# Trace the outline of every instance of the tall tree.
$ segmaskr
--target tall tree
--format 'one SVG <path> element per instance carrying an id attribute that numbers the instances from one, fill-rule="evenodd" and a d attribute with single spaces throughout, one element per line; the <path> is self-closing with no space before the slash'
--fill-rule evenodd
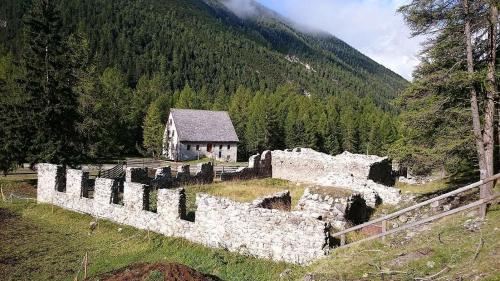
<path id="1" fill-rule="evenodd" d="M 21 75 L 20 69 L 14 63 L 12 54 L 9 53 L 0 57 L 0 137 L 0 170 L 5 174 L 12 170 L 24 160 L 26 148 L 24 141 L 27 137 L 24 130 L 25 116 L 25 99 L 15 79 Z"/>
<path id="2" fill-rule="evenodd" d="M 424 57 L 428 56 L 419 70 L 425 75 L 416 78 L 422 80 L 436 78 L 436 74 L 449 83 L 445 88 L 437 89 L 439 94 L 444 95 L 447 88 L 454 88 L 457 84 L 461 86 L 463 91 L 467 91 L 469 96 L 472 125 L 481 180 L 493 175 L 494 152 L 494 120 L 495 106 L 494 101 L 496 90 L 494 78 L 491 74 L 497 62 L 492 60 L 497 49 L 498 42 L 489 43 L 487 48 L 482 48 L 487 33 L 490 41 L 497 36 L 496 24 L 498 20 L 497 7 L 498 1 L 465 0 L 457 1 L 443 1 L 413 0 L 410 4 L 403 6 L 400 10 L 413 31 L 414 35 L 428 35 L 430 39 L 424 49 Z M 490 197 L 492 190 L 492 183 L 481 186 L 481 197 Z M 489 70 L 486 79 L 479 78 L 487 65 Z M 447 62 L 441 66 L 447 66 L 448 70 L 438 69 L 443 60 Z M 480 87 L 481 80 L 486 80 L 487 87 Z M 484 63 L 484 58 L 489 58 L 489 63 Z M 453 79 L 456 84 L 449 84 Z M 448 44 L 451 42 L 457 42 L 457 44 Z M 448 50 L 442 49 L 448 45 Z"/>
<path id="3" fill-rule="evenodd" d="M 231 97 L 229 107 L 229 113 L 237 134 L 240 141 L 238 148 L 238 158 L 246 160 L 248 156 L 247 148 L 246 131 L 249 114 L 249 105 L 252 98 L 252 94 L 250 90 L 240 85 L 237 89 L 235 94 Z"/>
<path id="4" fill-rule="evenodd" d="M 23 90 L 28 99 L 28 110 L 27 115 L 30 121 L 26 124 L 31 135 L 29 139 L 23 141 L 29 143 L 28 158 L 31 163 L 48 162 L 66 164 L 77 164 L 81 156 L 81 142 L 78 136 L 76 126 L 79 119 L 77 97 L 73 89 L 76 80 L 73 71 L 74 66 L 70 62 L 71 51 L 65 39 L 60 12 L 56 9 L 54 1 L 44 0 L 38 0 L 33 2 L 32 8 L 25 18 L 25 48 L 23 52 L 23 64 L 26 72 L 22 80 Z"/>
<path id="5" fill-rule="evenodd" d="M 170 106 L 170 97 L 167 95 L 162 95 L 155 100 L 149 107 L 146 116 L 144 120 L 143 129 L 143 145 L 146 149 L 146 151 L 155 157 L 157 157 L 161 155 L 163 147 L 163 136 Z"/>

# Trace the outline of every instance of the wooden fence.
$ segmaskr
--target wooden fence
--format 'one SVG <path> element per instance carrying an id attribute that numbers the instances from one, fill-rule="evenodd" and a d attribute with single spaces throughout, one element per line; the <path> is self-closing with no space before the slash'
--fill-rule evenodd
<path id="1" fill-rule="evenodd" d="M 486 183 L 494 181 L 500 178 L 500 174 L 497 174 L 491 177 L 466 186 L 447 193 L 425 201 L 403 209 L 382 217 L 338 232 L 333 234 L 332 237 L 340 237 L 340 247 L 344 247 L 379 238 L 407 229 L 426 223 L 466 210 L 473 208 L 479 208 L 482 216 L 484 216 L 487 204 L 500 195 L 497 193 L 488 198 L 482 198 L 472 203 L 446 211 L 424 219 L 391 229 L 387 229 L 387 222 L 404 214 L 435 202 L 464 192 L 480 186 Z M 381 223 L 382 232 L 350 243 L 346 244 L 346 234 L 357 231 L 366 227 L 375 225 Z"/>
<path id="2" fill-rule="evenodd" d="M 177 171 L 177 168 L 187 163 L 179 162 L 172 162 L 168 161 L 149 158 L 127 158 L 126 162 L 127 166 L 140 167 L 156 168 L 170 166 L 174 172 Z M 226 172 L 235 172 L 239 168 L 243 166 L 241 164 L 233 163 L 229 163 L 219 164 L 221 163 L 214 165 L 214 171 L 216 176 L 220 176 L 221 173 Z M 195 174 L 200 171 L 198 164 L 192 164 L 190 168 L 191 173 Z M 244 163 L 246 167 L 247 163 Z"/>

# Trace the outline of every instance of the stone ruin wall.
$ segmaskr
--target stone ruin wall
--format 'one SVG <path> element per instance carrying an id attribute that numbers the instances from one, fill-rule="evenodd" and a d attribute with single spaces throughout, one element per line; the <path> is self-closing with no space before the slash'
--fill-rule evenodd
<path id="1" fill-rule="evenodd" d="M 150 185 L 158 189 L 179 187 L 183 185 L 194 184 L 209 184 L 213 182 L 214 178 L 214 168 L 212 162 L 199 164 L 199 171 L 194 175 L 191 174 L 190 165 L 183 165 L 179 167 L 175 176 L 172 176 L 172 172 L 170 167 L 156 168 L 154 178 L 149 178 L 149 168 L 145 167 L 127 167 L 125 172 L 125 181 L 145 184 Z"/>
<path id="2" fill-rule="evenodd" d="M 351 190 L 362 195 L 369 206 L 373 207 L 382 201 L 391 204 L 398 204 L 401 198 L 399 189 L 385 185 L 393 183 L 392 176 L 392 167 L 390 159 L 383 157 L 354 154 L 346 152 L 336 156 L 332 156 L 309 149 L 299 148 L 282 151 L 278 150 L 272 151 L 272 177 L 298 182 L 301 182 L 323 186 L 331 186 L 343 188 Z"/>
<path id="3" fill-rule="evenodd" d="M 249 162 L 248 167 L 243 167 L 234 172 L 222 173 L 221 178 L 222 181 L 237 180 L 244 180 L 258 178 L 267 178 L 272 177 L 272 152 L 268 150 L 260 154 L 253 155 L 249 158 Z"/>
<path id="4" fill-rule="evenodd" d="M 204 194 L 197 194 L 196 199 L 197 208 L 195 222 L 185 221 L 185 196 L 184 189 L 158 189 L 157 213 L 147 211 L 149 186 L 133 182 L 124 182 L 123 206 L 112 203 L 112 194 L 118 187 L 118 183 L 111 179 L 97 178 L 95 181 L 94 198 L 85 198 L 87 187 L 85 183 L 89 175 L 82 171 L 69 169 L 66 171 L 60 166 L 49 164 L 38 164 L 37 202 L 56 205 L 66 209 L 88 214 L 100 218 L 173 237 L 179 237 L 208 246 L 222 248 L 248 255 L 299 264 L 305 264 L 323 256 L 328 252 L 330 224 L 293 213 L 259 207 L 254 203 L 241 203 Z M 286 203 L 289 199 L 289 193 L 275 196 Z M 135 176 L 130 175 L 130 180 Z"/>
<path id="5" fill-rule="evenodd" d="M 302 215 L 322 220 L 328 222 L 334 228 L 338 230 L 345 229 L 348 223 L 352 223 L 359 224 L 365 222 L 369 219 L 370 209 L 366 204 L 366 201 L 358 194 L 353 194 L 349 196 L 341 197 L 336 197 L 325 194 L 314 192 L 309 188 L 306 188 L 296 207 L 296 212 Z"/>

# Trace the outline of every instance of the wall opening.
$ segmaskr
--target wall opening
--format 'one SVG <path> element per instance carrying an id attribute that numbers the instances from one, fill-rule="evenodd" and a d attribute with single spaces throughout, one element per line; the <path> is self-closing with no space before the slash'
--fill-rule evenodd
<path id="1" fill-rule="evenodd" d="M 66 192 L 66 167 L 64 166 L 62 167 L 58 167 L 56 174 L 56 191 L 61 192 Z"/>
<path id="2" fill-rule="evenodd" d="M 112 192 L 111 199 L 111 203 L 118 205 L 124 205 L 123 196 L 124 198 L 124 182 L 122 181 L 120 181 L 113 187 Z"/>
<path id="3" fill-rule="evenodd" d="M 148 186 L 148 188 L 144 191 L 148 194 L 144 196 L 148 197 L 147 198 L 146 206 L 146 210 L 151 211 L 149 212 L 157 213 L 158 192 L 158 189 L 153 186 Z"/>

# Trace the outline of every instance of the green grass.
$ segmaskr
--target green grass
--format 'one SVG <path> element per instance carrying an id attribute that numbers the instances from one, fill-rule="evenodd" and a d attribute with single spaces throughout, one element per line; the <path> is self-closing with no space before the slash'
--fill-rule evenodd
<path id="1" fill-rule="evenodd" d="M 500 244 L 498 224 L 500 220 L 500 205 L 492 207 L 480 231 L 469 231 L 464 226 L 464 222 L 473 218 L 466 212 L 445 218 L 425 227 L 425 231 L 418 231 L 412 239 L 404 239 L 406 232 L 396 236 L 387 238 L 385 242 L 378 240 L 347 248 L 332 250 L 330 255 L 306 267 L 302 267 L 243 256 L 218 249 L 212 249 L 195 244 L 183 239 L 170 238 L 106 221 L 99 221 L 99 227 L 91 234 L 89 230 L 89 223 L 94 219 L 87 215 L 79 214 L 48 205 L 16 200 L 12 202 L 0 202 L 0 274 L 3 280 L 71 280 L 76 276 L 85 253 L 89 254 L 89 272 L 91 276 L 123 267 L 134 262 L 180 262 L 204 273 L 215 275 L 225 280 L 304 280 L 305 274 L 311 274 L 317 280 L 413 280 L 417 277 L 429 276 L 448 268 L 437 276 L 447 280 L 455 280 L 460 277 L 464 280 L 495 280 L 500 274 Z M 15 192 L 34 198 L 34 189 L 20 182 L 4 182 L 0 183 L 5 194 Z M 236 186 L 250 188 L 255 185 L 270 189 L 287 187 L 287 182 L 268 180 L 232 182 Z M 241 195 L 240 200 L 251 201 L 254 195 Z M 221 185 L 218 192 L 230 191 L 232 187 Z M 289 275 L 281 279 L 279 274 L 290 268 Z M 194 189 L 206 191 L 201 187 L 196 187 L 187 194 L 193 194 Z M 485 244 L 479 246 L 481 239 Z M 211 185 L 216 190 L 218 185 Z M 295 186 L 298 192 L 301 187 Z"/>
<path id="2" fill-rule="evenodd" d="M 267 179 L 260 179 L 241 181 L 236 181 L 218 182 L 207 185 L 194 185 L 185 187 L 186 191 L 188 210 L 194 210 L 196 193 L 205 193 L 216 196 L 226 197 L 235 201 L 242 202 L 250 202 L 258 198 L 286 190 L 289 190 L 292 198 L 292 206 L 295 206 L 302 195 L 305 187 L 302 185 L 279 179 L 265 178 Z"/>
<path id="3" fill-rule="evenodd" d="M 101 220 L 98 227 L 92 234 L 89 230 L 89 223 L 93 220 L 90 216 L 79 214 L 48 205 L 22 202 L 13 203 L 0 203 L 0 238 L 0 274 L 7 280 L 71 280 L 76 276 L 85 253 L 89 255 L 89 272 L 91 276 L 123 267 L 134 262 L 177 262 L 185 264 L 202 272 L 216 275 L 225 280 L 277 280 L 280 272 L 288 268 L 298 268 L 287 264 L 246 257 L 222 250 L 212 249 L 191 243 L 184 239 L 170 238 L 125 226 Z M 82 271 L 78 276 L 82 277 Z"/>
<path id="4" fill-rule="evenodd" d="M 317 262 L 310 266 L 309 270 L 316 273 L 316 280 L 385 280 L 415 280 L 415 278 L 429 276 L 437 273 L 446 267 L 450 268 L 436 277 L 448 277 L 443 280 L 497 280 L 500 275 L 500 260 L 498 256 L 500 245 L 498 223 L 500 219 L 500 209 L 498 205 L 493 207 L 487 215 L 487 219 L 481 229 L 473 232 L 468 230 L 464 227 L 464 222 L 470 218 L 466 216 L 467 212 L 448 217 L 434 223 L 424 231 L 417 233 L 409 242 L 404 239 L 406 232 L 390 238 L 384 243 L 380 240 L 368 242 L 363 244 L 337 250 L 328 258 Z M 418 258 L 410 259 L 400 264 L 395 263 L 398 259 L 402 259 L 415 254 Z M 382 276 L 383 271 L 394 273 Z M 482 238 L 484 245 L 478 247 Z M 478 251 L 477 259 L 474 258 Z M 460 277 L 464 279 L 456 279 Z"/>

